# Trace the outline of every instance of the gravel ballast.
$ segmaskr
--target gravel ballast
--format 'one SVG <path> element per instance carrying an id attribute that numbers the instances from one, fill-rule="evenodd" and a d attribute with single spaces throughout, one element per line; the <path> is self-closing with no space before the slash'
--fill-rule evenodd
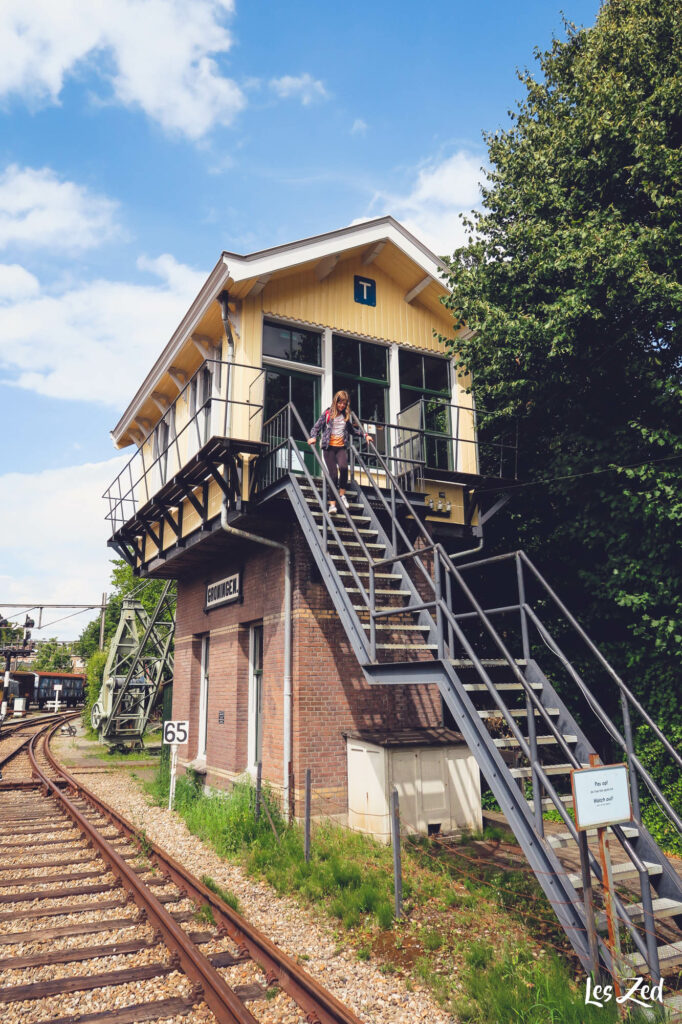
<path id="1" fill-rule="evenodd" d="M 244 916 L 294 959 L 301 960 L 305 970 L 348 1006 L 367 1024 L 453 1024 L 453 1018 L 436 1004 L 425 989 L 415 985 L 414 991 L 409 991 L 398 977 L 382 973 L 374 962 L 360 962 L 352 945 L 341 948 L 333 930 L 312 911 L 289 898 L 276 895 L 270 887 L 249 877 L 240 866 L 225 861 L 189 832 L 179 816 L 162 808 L 150 806 L 138 783 L 124 772 L 114 770 L 107 774 L 88 775 L 83 784 L 113 807 L 197 877 L 208 874 L 220 885 L 232 891 L 239 899 Z M 280 1017 L 276 1016 L 279 997 L 271 1002 L 250 1003 L 249 1008 L 261 1021 L 297 1021 L 298 1017 L 282 1001 Z"/>

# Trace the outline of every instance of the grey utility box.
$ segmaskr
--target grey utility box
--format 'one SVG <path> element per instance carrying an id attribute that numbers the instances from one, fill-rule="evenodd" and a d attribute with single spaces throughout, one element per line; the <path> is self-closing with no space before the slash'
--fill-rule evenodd
<path id="1" fill-rule="evenodd" d="M 479 767 L 460 734 L 447 729 L 400 730 L 392 733 L 364 732 L 346 734 L 348 783 L 348 823 L 350 828 L 369 834 L 385 842 L 390 841 L 390 794 L 394 786 L 398 789 L 402 830 L 421 834 L 481 829 L 482 821 Z"/>

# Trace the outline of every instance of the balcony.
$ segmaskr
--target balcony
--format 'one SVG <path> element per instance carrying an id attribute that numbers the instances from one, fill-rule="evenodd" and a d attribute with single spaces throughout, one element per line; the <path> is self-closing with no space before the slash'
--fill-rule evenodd
<path id="1" fill-rule="evenodd" d="M 106 518 L 111 524 L 111 545 L 129 561 L 148 562 L 150 556 L 163 550 L 171 543 L 179 543 L 218 510 L 224 494 L 235 502 L 242 493 L 244 459 L 258 455 L 261 449 L 264 373 L 261 368 L 207 358 L 187 382 L 156 425 L 146 436 L 133 456 L 103 495 L 109 507 Z"/>
<path id="2" fill-rule="evenodd" d="M 253 366 L 208 359 L 194 373 L 105 493 L 112 533 L 109 544 L 134 567 L 163 572 L 162 564 L 216 529 L 222 502 L 226 500 L 230 511 L 245 511 L 250 501 L 267 500 L 269 487 L 290 471 L 301 471 L 304 460 L 314 472 L 307 440 L 308 430 L 291 404 L 263 423 L 265 370 Z M 500 489 L 517 476 L 517 439 L 478 435 L 475 410 L 471 406 L 455 405 L 436 398 L 422 398 L 398 414 L 398 423 L 366 422 L 361 425 L 372 436 L 377 450 L 407 491 L 420 497 L 427 517 L 471 527 L 476 522 L 477 488 Z M 382 475 L 375 456 L 362 439 L 355 439 L 366 467 Z M 363 470 L 354 472 L 355 482 L 363 486 Z M 351 450 L 351 471 L 355 471 L 355 449 Z"/>

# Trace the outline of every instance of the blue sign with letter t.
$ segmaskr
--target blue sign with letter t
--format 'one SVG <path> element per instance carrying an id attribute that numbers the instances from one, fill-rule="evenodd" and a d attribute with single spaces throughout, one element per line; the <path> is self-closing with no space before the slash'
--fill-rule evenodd
<path id="1" fill-rule="evenodd" d="M 376 284 L 375 280 L 355 275 L 354 278 L 354 298 L 355 302 L 376 307 Z"/>

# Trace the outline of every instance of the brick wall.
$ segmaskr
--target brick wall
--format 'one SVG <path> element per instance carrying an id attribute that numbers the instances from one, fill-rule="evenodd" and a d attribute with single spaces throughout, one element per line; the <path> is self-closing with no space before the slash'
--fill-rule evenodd
<path id="1" fill-rule="evenodd" d="M 237 547 L 226 538 L 224 554 L 214 560 L 209 574 L 197 572 L 178 580 L 178 597 L 173 717 L 190 719 L 190 739 L 180 758 L 193 758 L 197 752 L 200 673 L 200 635 L 210 633 L 210 665 L 208 711 L 207 781 L 221 786 L 247 768 L 249 661 L 249 624 L 263 621 L 263 777 L 279 790 L 283 782 L 284 553 L 244 542 Z M 292 687 L 293 696 L 292 757 L 297 804 L 303 789 L 306 768 L 311 768 L 313 789 L 321 793 L 316 805 L 330 813 L 343 813 L 347 808 L 345 731 L 374 728 L 397 729 L 441 724 L 440 698 L 436 686 L 371 687 L 367 684 L 297 524 L 281 524 L 276 538 L 292 545 L 293 590 Z M 204 613 L 205 585 L 241 569 L 243 601 Z M 219 711 L 225 711 L 224 724 L 218 724 Z"/>

